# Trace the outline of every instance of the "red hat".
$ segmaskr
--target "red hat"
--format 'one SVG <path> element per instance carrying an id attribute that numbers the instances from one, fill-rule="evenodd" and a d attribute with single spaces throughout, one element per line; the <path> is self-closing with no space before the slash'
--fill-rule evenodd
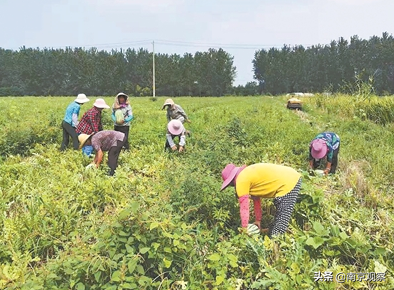
<path id="1" fill-rule="evenodd" d="M 328 150 L 327 145 L 325 141 L 321 139 L 316 139 L 312 141 L 311 146 L 311 153 L 312 157 L 316 159 L 320 159 L 326 156 Z"/>
<path id="2" fill-rule="evenodd" d="M 234 164 L 230 163 L 229 165 L 228 163 L 222 172 L 222 174 L 223 184 L 222 182 L 221 190 L 225 189 L 232 181 L 246 166 L 247 165 L 244 165 L 240 167 L 236 167 Z"/>

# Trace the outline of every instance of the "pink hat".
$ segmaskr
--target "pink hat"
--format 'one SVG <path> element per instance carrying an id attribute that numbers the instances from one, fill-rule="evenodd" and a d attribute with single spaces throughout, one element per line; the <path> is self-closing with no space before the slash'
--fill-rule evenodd
<path id="1" fill-rule="evenodd" d="M 311 142 L 311 153 L 312 157 L 316 159 L 320 159 L 326 156 L 328 150 L 327 145 L 325 141 L 321 139 L 316 139 Z"/>
<path id="2" fill-rule="evenodd" d="M 107 108 L 105 109 L 111 108 L 106 104 L 104 99 L 98 98 L 100 99 L 96 99 L 95 103 L 93 105 L 98 108 L 104 108 L 102 109 Z"/>
<path id="3" fill-rule="evenodd" d="M 173 135 L 179 135 L 184 131 L 184 127 L 181 121 L 174 119 L 169 122 L 167 127 L 169 132 Z"/>
<path id="4" fill-rule="evenodd" d="M 230 163 L 229 165 L 228 163 L 222 172 L 222 174 L 223 184 L 222 182 L 221 190 L 225 189 L 232 181 L 246 166 L 247 165 L 244 165 L 240 167 L 236 167 L 234 164 Z"/>

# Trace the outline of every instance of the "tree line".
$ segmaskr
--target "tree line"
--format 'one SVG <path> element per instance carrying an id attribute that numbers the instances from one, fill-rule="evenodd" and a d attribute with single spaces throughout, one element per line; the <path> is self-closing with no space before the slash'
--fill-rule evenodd
<path id="1" fill-rule="evenodd" d="M 95 48 L 88 49 L 78 48 L 52 49 L 36 49 L 23 47 L 18 51 L 8 50 L 0 48 L 0 95 L 6 96 L 13 95 L 75 95 L 82 92 L 88 95 L 113 95 L 120 91 L 136 96 L 152 96 L 153 74 L 153 54 L 145 49 L 132 49 L 122 50 L 100 51 Z M 231 91 L 236 69 L 233 63 L 233 57 L 222 49 L 210 49 L 206 52 L 186 53 L 182 56 L 177 54 L 155 54 L 155 82 L 157 95 L 178 96 L 192 95 L 197 96 L 221 96 Z"/>
<path id="2" fill-rule="evenodd" d="M 253 60 L 254 77 L 258 82 L 260 91 L 276 95 L 288 92 L 321 92 L 326 91 L 352 93 L 356 91 L 361 82 L 369 83 L 376 94 L 383 95 L 394 93 L 394 38 L 385 31 L 381 37 L 374 36 L 367 40 L 361 39 L 356 35 L 350 38 L 350 42 L 341 37 L 338 41 L 333 41 L 328 45 L 314 45 L 308 48 L 301 46 L 290 47 L 285 45 L 280 49 L 272 48 L 268 50 L 263 49 L 255 52 L 255 56 Z"/>
<path id="3" fill-rule="evenodd" d="M 394 94 L 394 38 L 385 31 L 381 37 L 373 36 L 369 40 L 361 39 L 356 35 L 348 41 L 341 37 L 327 45 L 316 45 L 306 48 L 300 45 L 292 47 L 285 45 L 281 48 L 263 49 L 256 51 L 252 61 L 255 81 L 251 81 L 244 85 L 233 86 L 236 70 L 234 63 L 234 57 L 222 49 L 210 49 L 204 52 L 177 54 L 155 54 L 155 85 L 157 95 L 174 96 L 208 96 L 269 94 L 276 95 L 291 92 L 337 92 L 354 93 L 363 82 L 367 82 L 374 93 L 382 95 Z M 152 96 L 153 77 L 152 68 L 153 54 L 144 48 L 106 51 L 95 48 L 36 49 L 23 47 L 17 51 L 0 48 L 0 95 L 75 95 L 81 92 L 90 95 L 113 95 L 121 90 L 133 96 Z"/>

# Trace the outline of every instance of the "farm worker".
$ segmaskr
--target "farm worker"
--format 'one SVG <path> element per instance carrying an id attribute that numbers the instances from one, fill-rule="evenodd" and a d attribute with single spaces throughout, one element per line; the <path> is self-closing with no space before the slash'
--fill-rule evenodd
<path id="1" fill-rule="evenodd" d="M 78 136 L 81 148 L 85 145 L 91 145 L 96 152 L 95 157 L 92 163 L 97 169 L 100 165 L 104 156 L 104 152 L 108 151 L 108 165 L 110 169 L 109 174 L 111 176 L 113 176 L 117 167 L 118 163 L 118 158 L 125 141 L 125 134 L 121 132 L 110 130 L 104 130 L 96 133 L 88 134 L 82 134 Z"/>
<path id="2" fill-rule="evenodd" d="M 123 93 L 118 93 L 115 99 L 114 103 L 112 107 L 112 113 L 111 117 L 114 122 L 114 130 L 121 132 L 125 134 L 125 140 L 124 147 L 127 151 L 129 148 L 129 144 L 128 139 L 130 126 L 130 122 L 133 118 L 132 108 L 129 103 L 129 96 Z"/>
<path id="3" fill-rule="evenodd" d="M 183 151 L 186 143 L 186 131 L 181 121 L 179 120 L 172 120 L 167 124 L 167 129 L 165 149 L 170 148 L 174 151 L 178 149 L 180 153 L 181 152 Z M 174 144 L 174 140 L 175 136 L 179 138 L 179 150 L 177 147 L 175 143 Z"/>
<path id="4" fill-rule="evenodd" d="M 340 146 L 340 139 L 338 135 L 332 132 L 324 132 L 317 135 L 312 141 L 309 146 L 309 165 L 310 169 L 316 169 L 324 158 L 327 157 L 326 167 L 323 174 L 327 175 L 329 173 L 335 174 L 338 162 L 338 157 Z"/>
<path id="5" fill-rule="evenodd" d="M 106 103 L 104 99 L 98 98 L 94 103 L 92 108 L 85 112 L 80 121 L 76 129 L 77 134 L 85 134 L 89 135 L 93 133 L 96 133 L 103 130 L 101 115 L 102 110 L 110 108 Z M 84 146 L 82 149 L 83 154 L 90 156 L 93 150 L 92 146 Z"/>
<path id="6" fill-rule="evenodd" d="M 279 235 L 285 233 L 288 227 L 297 197 L 299 193 L 301 185 L 301 175 L 295 170 L 289 167 L 285 166 L 267 163 L 258 163 L 253 165 L 237 167 L 233 164 L 228 164 L 222 172 L 222 176 L 223 182 L 221 188 L 222 191 L 228 186 L 234 186 L 236 191 L 236 195 L 239 201 L 240 209 L 241 224 L 243 229 L 247 228 L 249 221 L 249 197 L 251 197 L 254 203 L 255 223 L 261 230 L 261 219 L 262 215 L 261 202 L 261 198 L 274 198 L 273 202 L 276 208 L 276 212 L 273 223 L 269 229 L 264 229 L 261 231 L 268 232 L 269 236 Z"/>
<path id="7" fill-rule="evenodd" d="M 185 112 L 180 105 L 175 104 L 173 100 L 171 99 L 166 99 L 162 107 L 162 110 L 167 107 L 167 121 L 169 122 L 172 120 L 176 119 L 181 121 L 182 123 L 182 125 L 185 121 L 190 123 L 191 122 Z"/>
<path id="8" fill-rule="evenodd" d="M 78 136 L 75 129 L 78 124 L 78 118 L 80 110 L 81 105 L 89 101 L 85 94 L 79 94 L 73 102 L 69 104 L 66 110 L 64 118 L 62 122 L 63 134 L 63 138 L 61 146 L 61 151 L 64 151 L 67 147 L 69 143 L 69 137 L 71 136 L 73 143 L 73 150 L 77 150 L 79 145 Z"/>
<path id="9" fill-rule="evenodd" d="M 169 122 L 172 120 L 178 120 L 182 122 L 183 125 L 186 122 L 191 123 L 191 122 L 187 115 L 181 106 L 174 103 L 175 102 L 171 99 L 166 99 L 162 107 L 162 110 L 167 107 L 167 122 Z M 190 135 L 190 131 L 186 130 L 186 134 Z"/>

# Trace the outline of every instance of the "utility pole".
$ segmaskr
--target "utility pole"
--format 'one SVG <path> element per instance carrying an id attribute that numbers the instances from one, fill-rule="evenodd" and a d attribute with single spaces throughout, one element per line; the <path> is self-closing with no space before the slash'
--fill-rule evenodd
<path id="1" fill-rule="evenodd" d="M 154 44 L 154 40 L 153 43 L 153 63 L 152 67 L 153 71 L 153 97 L 155 97 L 155 55 Z"/>

